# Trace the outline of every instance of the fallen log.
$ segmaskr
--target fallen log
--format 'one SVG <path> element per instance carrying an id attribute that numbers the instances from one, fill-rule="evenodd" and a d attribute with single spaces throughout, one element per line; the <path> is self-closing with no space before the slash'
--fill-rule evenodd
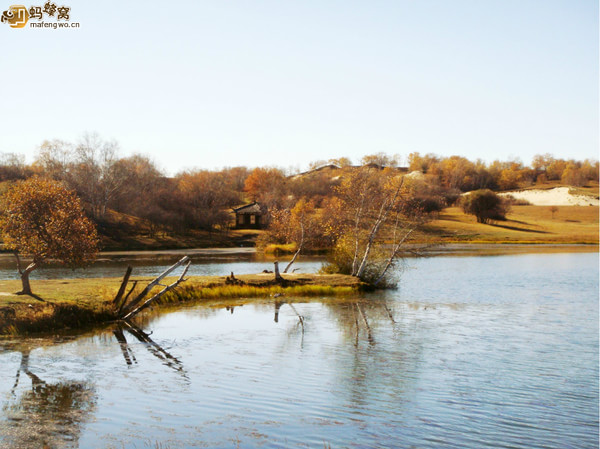
<path id="1" fill-rule="evenodd" d="M 160 285 L 160 281 L 181 265 L 187 263 L 186 269 L 180 278 L 176 283 L 178 286 L 178 283 L 183 282 L 183 277 L 187 271 L 191 262 L 188 256 L 185 256 L 177 262 L 162 273 L 146 286 L 144 290 L 139 294 L 130 302 L 122 307 L 121 312 L 126 315 L 123 318 L 131 313 L 136 307 L 150 292 L 155 286 Z M 162 291 L 159 295 L 163 295 Z M 155 299 L 156 296 L 151 299 Z"/>
<path id="2" fill-rule="evenodd" d="M 132 267 L 128 266 L 120 287 L 118 292 L 113 301 L 113 305 L 114 305 L 116 309 L 120 309 L 122 305 L 123 296 L 125 292 L 130 276 L 132 272 Z"/>
<path id="3" fill-rule="evenodd" d="M 151 290 L 150 286 L 155 287 L 153 286 L 159 285 L 158 282 L 182 263 L 187 260 L 187 262 L 181 275 L 175 282 L 167 286 L 162 290 L 147 300 L 140 306 L 132 310 L 132 305 L 128 306 L 127 310 L 131 310 L 121 318 L 124 320 L 130 319 L 138 313 L 147 307 L 153 302 L 169 291 L 173 290 L 175 288 L 181 283 L 185 281 L 185 276 L 191 264 L 191 260 L 186 256 L 179 262 L 170 268 L 149 284 L 142 293 L 146 292 L 144 296 Z M 140 294 L 132 303 L 138 299 L 142 294 Z M 135 304 L 139 304 L 140 300 Z"/>

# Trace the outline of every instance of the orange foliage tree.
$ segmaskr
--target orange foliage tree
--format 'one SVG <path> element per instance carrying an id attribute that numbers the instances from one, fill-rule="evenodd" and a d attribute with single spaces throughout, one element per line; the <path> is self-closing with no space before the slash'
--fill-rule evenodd
<path id="1" fill-rule="evenodd" d="M 17 265 L 22 283 L 22 291 L 18 294 L 26 294 L 39 298 L 32 294 L 29 278 L 31 272 L 51 259 L 58 261 L 72 268 L 83 266 L 94 260 L 98 246 L 97 232 L 93 224 L 85 215 L 80 201 L 74 192 L 67 190 L 59 182 L 35 177 L 13 184 L 1 198 L 0 228 L 5 248 L 13 250 L 17 260 Z M 19 257 L 22 254 L 33 259 L 24 270 Z"/>
<path id="2" fill-rule="evenodd" d="M 244 191 L 248 193 L 252 200 L 265 203 L 269 208 L 280 203 L 285 191 L 286 178 L 282 171 L 276 168 L 255 168 L 248 176 L 245 181 Z"/>

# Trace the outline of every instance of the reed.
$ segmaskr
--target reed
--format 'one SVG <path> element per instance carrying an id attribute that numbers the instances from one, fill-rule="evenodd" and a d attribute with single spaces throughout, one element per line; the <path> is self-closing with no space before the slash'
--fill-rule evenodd
<path id="1" fill-rule="evenodd" d="M 161 298 L 160 302 L 165 304 L 170 303 L 184 302 L 203 299 L 219 299 L 242 298 L 270 297 L 278 295 L 285 296 L 313 297 L 322 296 L 346 296 L 354 294 L 358 291 L 356 287 L 344 286 L 304 285 L 282 286 L 274 285 L 266 286 L 244 285 L 229 285 L 207 286 L 192 284 L 188 284 L 168 293 Z"/>

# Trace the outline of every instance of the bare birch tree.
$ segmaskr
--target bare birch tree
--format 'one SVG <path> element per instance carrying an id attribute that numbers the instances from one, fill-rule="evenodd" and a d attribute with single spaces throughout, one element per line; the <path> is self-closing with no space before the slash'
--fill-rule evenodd
<path id="1" fill-rule="evenodd" d="M 363 167 L 351 173 L 343 180 L 337 191 L 343 205 L 344 216 L 339 218 L 345 221 L 332 256 L 332 268 L 358 277 L 365 281 L 374 285 L 380 285 L 385 282 L 410 237 L 427 216 L 412 206 L 406 207 L 413 194 L 411 190 L 406 188 L 403 177 L 394 169 L 381 170 L 370 167 Z"/>

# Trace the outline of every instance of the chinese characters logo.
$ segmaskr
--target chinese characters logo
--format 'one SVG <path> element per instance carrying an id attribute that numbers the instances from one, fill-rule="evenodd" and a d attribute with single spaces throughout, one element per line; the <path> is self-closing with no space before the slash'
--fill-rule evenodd
<path id="1" fill-rule="evenodd" d="M 25 27 L 28 21 L 37 19 L 38 21 L 42 21 L 45 17 L 54 19 L 57 21 L 70 21 L 70 7 L 62 6 L 58 6 L 54 3 L 49 1 L 42 6 L 31 6 L 29 9 L 22 5 L 13 5 L 3 12 L 0 18 L 0 22 L 9 24 L 13 28 L 21 28 Z"/>

